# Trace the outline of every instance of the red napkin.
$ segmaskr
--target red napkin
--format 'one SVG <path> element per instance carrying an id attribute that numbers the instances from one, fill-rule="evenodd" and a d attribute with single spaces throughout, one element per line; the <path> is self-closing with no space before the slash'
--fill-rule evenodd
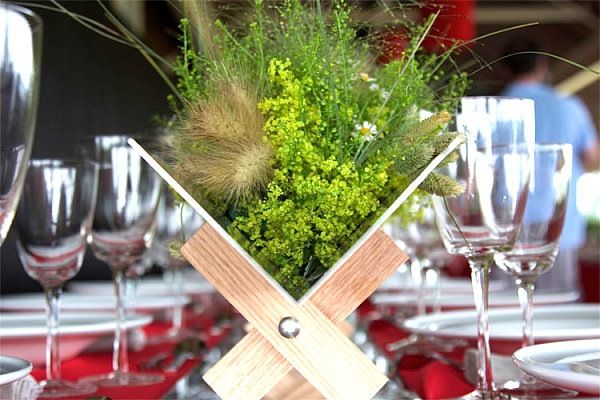
<path id="1" fill-rule="evenodd" d="M 462 372 L 442 362 L 428 359 L 417 355 L 405 355 L 398 366 L 398 371 L 406 387 L 414 391 L 424 400 L 453 398 L 462 396 L 474 390 L 474 386 L 466 381 Z M 370 324 L 369 332 L 375 343 L 383 350 L 387 344 L 409 337 L 409 333 L 384 320 L 377 320 Z M 462 350 L 458 350 L 451 353 L 444 353 L 444 355 L 462 361 Z M 392 354 L 388 352 L 389 357 Z"/>
<path id="2" fill-rule="evenodd" d="M 440 361 L 429 361 L 422 357 L 414 356 L 422 359 L 420 366 L 413 368 L 408 368 L 405 363 L 401 363 L 399 369 L 399 373 L 406 386 L 414 391 L 423 399 L 443 399 L 459 397 L 468 393 L 474 390 L 473 386 L 465 380 L 462 372 Z M 415 360 L 411 364 L 418 364 Z"/>

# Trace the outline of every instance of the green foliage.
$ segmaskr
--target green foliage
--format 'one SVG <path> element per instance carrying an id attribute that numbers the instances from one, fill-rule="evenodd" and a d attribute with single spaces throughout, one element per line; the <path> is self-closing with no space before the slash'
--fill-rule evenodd
<path id="1" fill-rule="evenodd" d="M 178 77 L 177 87 L 182 97 L 189 101 L 195 101 L 200 96 L 205 95 L 204 76 L 198 66 L 201 66 L 201 60 L 193 45 L 191 28 L 188 20 L 184 18 L 180 22 L 181 35 L 179 36 L 181 43 L 180 49 L 181 53 L 177 58 L 175 65 L 175 72 Z"/>
<path id="2" fill-rule="evenodd" d="M 204 166 L 214 154 L 213 149 L 226 143 L 228 153 L 243 155 L 244 150 L 235 146 L 243 141 L 218 136 L 229 128 L 211 129 L 208 138 L 202 124 L 209 120 L 216 127 L 225 119 L 207 114 L 208 105 L 219 111 L 218 101 L 227 85 L 239 86 L 257 98 L 256 113 L 263 114 L 262 138 L 271 161 L 266 189 L 256 197 L 243 198 L 227 211 L 232 221 L 227 230 L 294 297 L 299 298 L 350 246 L 365 230 L 365 226 L 374 222 L 404 188 L 455 138 L 457 134 L 443 132 L 448 114 L 438 112 L 452 103 L 447 96 L 458 97 L 466 86 L 464 75 L 456 74 L 446 77 L 443 70 L 450 54 L 439 56 L 421 54 L 419 46 L 432 25 L 434 16 L 423 24 L 410 26 L 411 40 L 404 57 L 385 65 L 376 65 L 369 37 L 359 39 L 349 9 L 343 1 L 333 2 L 328 9 L 322 9 L 319 1 L 312 3 L 291 0 L 275 3 L 256 0 L 253 16 L 248 24 L 231 25 L 218 20 L 211 27 L 193 27 L 201 31 L 213 30 L 213 42 L 194 45 L 190 23 L 182 19 L 181 54 L 176 65 L 179 97 L 186 100 L 176 105 L 181 131 L 174 153 L 179 160 L 174 167 L 176 177 L 193 165 Z M 398 210 L 397 215 L 407 223 L 417 218 L 425 191 L 455 193 L 458 187 L 442 177 L 433 174 Z M 185 186 L 197 199 L 203 199 L 210 190 L 188 173 Z M 420 110 L 435 112 L 434 117 L 420 122 Z M 221 207 L 229 201 L 212 196 L 212 200 Z M 227 176 L 227 165 L 219 165 L 219 172 Z M 226 126 L 239 125 L 239 119 L 233 118 Z M 228 101 L 227 107 L 236 106 L 236 102 Z"/>

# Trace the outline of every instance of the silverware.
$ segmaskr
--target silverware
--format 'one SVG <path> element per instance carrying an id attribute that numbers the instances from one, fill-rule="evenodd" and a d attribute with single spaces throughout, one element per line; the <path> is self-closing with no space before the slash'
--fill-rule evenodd
<path id="1" fill-rule="evenodd" d="M 162 362 L 164 362 L 169 356 L 170 355 L 166 352 L 160 352 L 155 355 L 147 361 L 141 362 L 138 365 L 139 370 L 149 370 L 156 369 L 160 367 Z"/>
<path id="2" fill-rule="evenodd" d="M 175 372 L 188 360 L 198 358 L 206 352 L 207 348 L 205 342 L 198 338 L 193 337 L 184 339 L 177 344 L 173 351 L 173 355 L 175 356 L 174 360 L 163 369 L 166 372 Z"/>

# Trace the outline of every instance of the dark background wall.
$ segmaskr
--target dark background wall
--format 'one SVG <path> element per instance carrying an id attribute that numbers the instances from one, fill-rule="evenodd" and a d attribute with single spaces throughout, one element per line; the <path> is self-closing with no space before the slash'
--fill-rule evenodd
<path id="1" fill-rule="evenodd" d="M 44 23 L 41 88 L 36 131 L 32 157 L 69 157 L 74 155 L 74 143 L 81 138 L 98 134 L 117 133 L 131 134 L 151 131 L 155 126 L 152 121 L 153 116 L 169 114 L 166 98 L 170 91 L 144 58 L 135 50 L 107 39 L 85 28 L 66 15 L 51 11 L 35 8 Z M 1 294 L 41 290 L 40 285 L 26 275 L 18 258 L 15 246 L 15 235 L 12 229 L 1 249 L 0 274 Z M 81 272 L 76 279 L 110 279 L 110 272 L 107 266 L 93 257 L 88 250 Z M 100 21 L 104 18 L 102 9 L 93 1 L 69 1 L 64 3 L 69 9 Z"/>

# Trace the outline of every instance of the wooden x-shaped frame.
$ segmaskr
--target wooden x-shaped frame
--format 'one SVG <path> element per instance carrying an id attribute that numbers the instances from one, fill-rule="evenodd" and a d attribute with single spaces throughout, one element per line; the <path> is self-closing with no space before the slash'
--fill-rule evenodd
<path id="1" fill-rule="evenodd" d="M 371 399 L 388 380 L 336 326 L 343 321 L 408 258 L 381 229 L 377 230 L 302 304 L 291 301 L 248 261 L 209 224 L 205 224 L 181 249 L 183 255 L 252 325 L 251 331 L 230 351 L 204 375 L 204 379 L 223 400 L 259 400 L 294 368 L 327 399 L 362 400 Z M 299 321 L 300 331 L 295 338 L 286 338 L 279 333 L 279 322 L 286 317 L 291 317 Z"/>

